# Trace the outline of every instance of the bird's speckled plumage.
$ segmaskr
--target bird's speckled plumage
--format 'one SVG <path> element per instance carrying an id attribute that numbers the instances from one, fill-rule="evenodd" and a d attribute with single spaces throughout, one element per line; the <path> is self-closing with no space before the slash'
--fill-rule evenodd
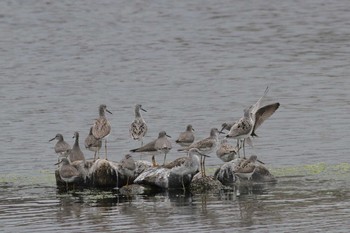
<path id="1" fill-rule="evenodd" d="M 131 124 L 129 130 L 130 136 L 135 140 L 140 140 L 141 142 L 141 146 L 143 143 L 143 138 L 146 134 L 148 129 L 147 125 L 141 114 L 140 110 L 147 112 L 146 111 L 146 110 L 142 108 L 142 106 L 141 104 L 137 104 L 135 107 L 135 118 L 133 122 Z"/>
<path id="2" fill-rule="evenodd" d="M 106 111 L 111 114 L 113 114 L 107 109 L 106 105 L 102 104 L 99 107 L 99 118 L 96 119 L 92 127 L 92 133 L 94 137 L 98 140 L 100 140 L 104 139 L 105 141 L 105 156 L 107 160 L 107 138 L 111 131 L 111 126 L 105 115 L 105 111 Z"/>
<path id="3" fill-rule="evenodd" d="M 234 159 L 239 149 L 236 145 L 236 147 L 228 143 L 227 139 L 223 139 L 218 147 L 217 151 L 216 149 L 216 154 L 218 158 L 219 158 L 224 162 L 228 162 Z"/>

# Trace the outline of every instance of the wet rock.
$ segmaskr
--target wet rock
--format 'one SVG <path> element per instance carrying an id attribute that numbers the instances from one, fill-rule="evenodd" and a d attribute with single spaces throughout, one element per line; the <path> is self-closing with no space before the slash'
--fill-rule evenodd
<path id="1" fill-rule="evenodd" d="M 199 193 L 214 192 L 218 192 L 224 189 L 227 189 L 227 187 L 226 187 L 219 181 L 210 176 L 202 177 L 200 173 L 198 173 L 193 179 L 190 185 L 190 191 L 194 193 Z"/>
<path id="2" fill-rule="evenodd" d="M 165 189 L 182 189 L 188 187 L 192 179 L 193 175 L 194 174 L 188 174 L 180 175 L 175 173 L 170 169 L 165 168 L 161 167 L 151 167 L 146 170 L 137 177 L 134 181 L 137 184 L 148 185 L 152 186 L 156 188 Z"/>
<path id="3" fill-rule="evenodd" d="M 105 159 L 98 159 L 95 161 L 81 161 L 75 161 L 71 164 L 79 171 L 81 179 L 79 179 L 69 186 L 80 187 L 88 187 L 107 188 L 122 187 L 127 184 L 127 176 L 121 168 L 119 163 L 110 161 Z M 135 161 L 136 168 L 134 173 L 134 177 L 129 178 L 129 184 L 132 184 L 134 179 L 146 169 L 152 166 L 151 162 L 143 161 Z M 67 184 L 62 180 L 59 174 L 58 170 L 55 171 L 56 183 L 58 187 L 66 187 Z"/>
<path id="4" fill-rule="evenodd" d="M 91 185 L 95 187 L 104 187 L 102 188 L 109 187 L 114 187 L 118 185 L 118 175 L 117 168 L 118 164 L 114 162 L 109 161 L 105 159 L 97 159 L 91 168 L 89 174 Z"/>

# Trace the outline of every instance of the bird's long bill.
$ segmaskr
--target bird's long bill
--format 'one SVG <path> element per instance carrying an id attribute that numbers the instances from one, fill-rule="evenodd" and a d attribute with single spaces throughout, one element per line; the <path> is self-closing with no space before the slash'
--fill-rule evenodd
<path id="1" fill-rule="evenodd" d="M 145 112 L 148 112 L 146 110 L 141 107 L 140 108 L 141 110 Z"/>
<path id="2" fill-rule="evenodd" d="M 59 161 L 60 162 L 53 164 L 56 165 L 57 165 L 61 163 L 62 161 L 63 160 Z"/>
<path id="3" fill-rule="evenodd" d="M 111 114 L 113 113 L 111 112 L 107 109 L 105 109 L 106 111 L 107 112 Z"/>
<path id="4" fill-rule="evenodd" d="M 262 164 L 266 164 L 265 163 L 257 159 L 258 162 Z"/>
<path id="5" fill-rule="evenodd" d="M 55 137 L 51 139 L 50 138 L 49 142 L 53 141 L 56 137 Z"/>
<path id="6" fill-rule="evenodd" d="M 165 136 L 169 137 L 170 138 L 172 137 L 166 134 Z"/>
<path id="7" fill-rule="evenodd" d="M 223 134 L 223 129 L 224 131 L 225 127 L 224 125 L 221 130 L 220 129 L 219 134 Z"/>

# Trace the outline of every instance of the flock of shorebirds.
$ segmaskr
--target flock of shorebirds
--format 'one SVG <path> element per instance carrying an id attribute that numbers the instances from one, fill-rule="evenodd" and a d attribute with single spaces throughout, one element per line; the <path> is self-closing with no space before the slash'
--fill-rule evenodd
<path id="1" fill-rule="evenodd" d="M 256 160 L 260 162 L 254 154 L 249 159 L 245 159 L 245 143 L 252 145 L 252 138 L 257 136 L 256 132 L 257 128 L 279 108 L 280 103 L 274 103 L 262 106 L 262 100 L 267 94 L 269 89 L 267 87 L 262 97 L 254 104 L 244 110 L 244 115 L 238 121 L 222 124 L 222 129 L 211 128 L 209 137 L 201 140 L 195 141 L 194 129 L 191 124 L 187 125 L 186 130 L 179 135 L 176 143 L 183 147 L 177 150 L 188 152 L 188 156 L 179 158 L 166 165 L 166 155 L 172 148 L 171 141 L 167 138 L 171 137 L 164 131 L 159 132 L 158 138 L 144 145 L 143 141 L 148 129 L 147 125 L 140 111 L 148 112 L 139 103 L 135 107 L 135 118 L 132 122 L 129 129 L 130 137 L 135 140 L 141 141 L 141 147 L 129 151 L 133 153 L 144 153 L 152 155 L 153 166 L 171 169 L 175 169 L 181 174 L 194 169 L 200 170 L 202 176 L 206 176 L 205 171 L 205 158 L 215 150 L 218 158 L 225 162 L 229 162 L 237 157 L 240 158 L 240 150 L 243 149 L 243 155 L 242 162 L 237 166 L 236 175 L 242 178 L 250 178 L 255 169 Z M 75 138 L 75 142 L 72 148 L 59 133 L 49 141 L 57 140 L 54 150 L 59 156 L 59 160 L 57 164 L 60 164 L 59 171 L 60 176 L 66 183 L 74 182 L 79 175 L 79 171 L 72 164 L 74 161 L 85 160 L 84 155 L 79 146 L 79 133 L 75 132 L 73 138 Z M 105 104 L 99 105 L 99 116 L 94 122 L 90 129 L 89 135 L 85 139 L 85 148 L 94 152 L 94 161 L 99 153 L 104 141 L 105 159 L 107 159 L 107 138 L 111 131 L 111 126 L 106 116 L 106 112 L 112 114 Z M 131 178 L 135 169 L 135 162 L 129 153 L 120 162 L 121 167 Z M 163 165 L 158 165 L 155 161 L 154 156 L 158 154 L 164 154 L 164 158 Z M 224 134 L 225 129 L 228 132 L 223 140 L 219 141 L 219 134 Z M 238 141 L 235 146 L 229 143 L 229 139 L 234 139 Z"/>

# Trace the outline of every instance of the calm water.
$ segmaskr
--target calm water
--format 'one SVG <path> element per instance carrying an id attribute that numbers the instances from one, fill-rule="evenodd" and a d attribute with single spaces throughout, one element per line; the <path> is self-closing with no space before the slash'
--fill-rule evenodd
<path id="1" fill-rule="evenodd" d="M 307 231 L 348 232 L 350 212 L 350 166 L 349 162 L 350 94 L 349 66 L 350 60 L 350 2 L 346 0 L 326 1 L 211 1 L 29 1 L 0 1 L 0 129 L 1 162 L 0 167 L 0 232 L 123 232 L 187 232 L 191 231 L 294 232 Z M 91 124 L 96 117 L 98 105 L 104 102 L 114 114 L 108 116 L 112 126 L 112 133 L 109 138 L 109 160 L 118 161 L 131 149 L 140 145 L 128 138 L 128 127 L 133 118 L 133 107 L 140 102 L 148 112 L 143 114 L 149 128 L 145 143 L 157 137 L 159 131 L 164 130 L 175 139 L 189 122 L 194 126 L 197 139 L 207 137 L 211 127 L 220 127 L 221 123 L 235 120 L 242 116 L 244 108 L 254 103 L 263 93 L 266 85 L 270 86 L 267 102 L 280 101 L 281 107 L 257 132 L 260 136 L 247 152 L 256 154 L 265 162 L 279 181 L 276 185 L 241 187 L 241 195 L 237 197 L 233 192 L 196 195 L 177 193 L 163 193 L 125 198 L 119 196 L 113 191 L 82 190 L 67 194 L 57 191 L 53 175 L 57 158 L 53 150 L 54 143 L 47 141 L 60 132 L 71 145 L 74 131 L 80 131 L 82 145 Z M 214 154 L 206 161 L 211 172 L 222 163 Z M 169 161 L 183 155 L 176 152 L 177 146 L 174 142 L 173 149 L 167 157 Z M 92 158 L 93 153 L 82 149 L 87 158 Z"/>

